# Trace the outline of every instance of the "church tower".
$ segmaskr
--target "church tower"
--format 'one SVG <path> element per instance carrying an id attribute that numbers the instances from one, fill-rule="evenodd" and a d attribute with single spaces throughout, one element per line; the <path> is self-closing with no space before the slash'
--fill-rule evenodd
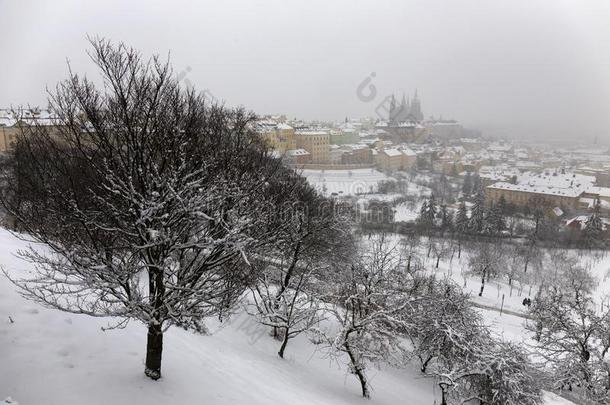
<path id="1" fill-rule="evenodd" d="M 392 96 L 389 109 L 389 115 L 388 119 L 389 123 L 394 123 L 396 119 L 397 112 L 396 107 L 396 102 L 395 97 L 393 94 Z"/>
<path id="2" fill-rule="evenodd" d="M 421 108 L 421 104 L 419 99 L 417 90 L 415 90 L 415 93 L 412 101 L 410 107 L 410 113 L 409 115 L 416 121 L 423 121 L 424 117 Z"/>
<path id="3" fill-rule="evenodd" d="M 410 107 L 410 101 L 405 98 L 405 95 L 403 91 L 403 94 L 399 112 L 398 114 L 397 121 L 402 122 L 408 121 L 409 117 Z"/>

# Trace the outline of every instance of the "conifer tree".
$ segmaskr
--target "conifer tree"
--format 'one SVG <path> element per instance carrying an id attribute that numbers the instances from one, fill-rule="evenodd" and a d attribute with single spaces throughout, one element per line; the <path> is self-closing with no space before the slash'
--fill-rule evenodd
<path id="1" fill-rule="evenodd" d="M 498 201 L 498 208 L 501 214 L 504 216 L 508 214 L 508 204 L 503 194 L 500 198 Z"/>
<path id="2" fill-rule="evenodd" d="M 453 217 L 452 213 L 448 210 L 446 204 L 442 204 L 438 213 L 438 218 L 440 219 L 441 225 L 440 225 L 443 232 L 449 230 L 453 227 Z"/>
<path id="3" fill-rule="evenodd" d="M 429 199 L 424 201 L 420 209 L 420 214 L 418 220 L 419 224 L 425 227 L 430 228 L 434 226 L 436 217 L 437 217 L 438 209 L 435 197 L 432 194 Z"/>
<path id="4" fill-rule="evenodd" d="M 470 172 L 466 172 L 463 183 L 462 188 L 462 192 L 465 197 L 470 196 L 472 193 L 472 177 Z"/>
<path id="5" fill-rule="evenodd" d="M 594 212 L 589 217 L 585 223 L 585 227 L 583 231 L 583 242 L 587 248 L 592 248 L 600 246 L 602 242 L 603 225 L 602 221 L 600 217 L 600 204 L 599 199 L 595 205 Z"/>
<path id="6" fill-rule="evenodd" d="M 464 201 L 462 200 L 460 204 L 456 215 L 455 222 L 455 228 L 457 232 L 462 233 L 466 233 L 468 230 L 468 226 L 469 220 L 466 206 Z"/>
<path id="7" fill-rule="evenodd" d="M 485 234 L 494 235 L 501 233 L 506 227 L 505 221 L 500 208 L 498 205 L 494 205 L 488 210 L 485 218 L 484 229 Z"/>
<path id="8" fill-rule="evenodd" d="M 484 230 L 485 222 L 485 196 L 482 188 L 479 188 L 476 195 L 473 207 L 471 211 L 471 215 L 468 226 L 470 232 L 475 233 L 480 233 Z"/>
<path id="9" fill-rule="evenodd" d="M 483 187 L 479 174 L 475 173 L 472 177 L 472 189 L 471 194 L 473 194 L 478 193 L 479 189 L 482 189 Z"/>
<path id="10" fill-rule="evenodd" d="M 427 205 L 426 217 L 426 221 L 432 224 L 434 224 L 435 218 L 437 217 L 438 209 L 436 201 L 434 194 L 432 194 L 429 199 Z"/>

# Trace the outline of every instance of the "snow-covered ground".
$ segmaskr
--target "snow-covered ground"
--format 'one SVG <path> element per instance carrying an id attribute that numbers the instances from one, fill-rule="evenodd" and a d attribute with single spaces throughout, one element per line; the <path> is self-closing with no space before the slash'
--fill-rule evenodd
<path id="1" fill-rule="evenodd" d="M 278 344 L 248 315 L 241 313 L 224 326 L 212 321 L 207 324 L 216 332 L 209 336 L 201 336 L 176 328 L 169 329 L 164 339 L 163 378 L 155 383 L 143 375 L 146 335 L 144 326 L 134 322 L 122 330 L 101 331 L 111 320 L 70 314 L 43 308 L 20 297 L 7 279 L 0 276 L 0 398 L 12 397 L 21 404 L 69 405 L 122 404 L 231 404 L 350 405 L 357 403 L 394 405 L 399 403 L 434 404 L 434 383 L 413 370 L 377 369 L 371 367 L 368 371 L 373 390 L 371 401 L 362 400 L 357 380 L 347 373 L 345 363 L 330 361 L 320 348 L 301 336 L 290 342 L 284 361 L 277 356 Z M 0 263 L 12 274 L 18 274 L 28 267 L 13 254 L 25 244 L 0 228 Z"/>
<path id="2" fill-rule="evenodd" d="M 366 168 L 368 169 L 338 170 L 303 170 L 301 173 L 317 190 L 328 196 L 334 193 L 344 196 L 373 192 L 377 191 L 377 185 L 379 181 L 392 179 L 385 174 L 374 169 Z"/>
<path id="3" fill-rule="evenodd" d="M 395 210 L 395 215 L 394 220 L 397 222 L 412 222 L 416 221 L 420 213 L 422 201 L 416 202 L 406 202 L 396 205 Z"/>
<path id="4" fill-rule="evenodd" d="M 368 401 L 361 398 L 358 384 L 355 378 L 347 373 L 346 361 L 331 361 L 321 349 L 302 335 L 289 343 L 284 361 L 276 355 L 278 344 L 248 315 L 242 312 L 223 325 L 212 319 L 208 324 L 213 333 L 208 336 L 197 335 L 177 328 L 170 329 L 164 337 L 163 378 L 155 383 L 143 375 L 143 364 L 145 353 L 146 330 L 143 325 L 132 322 L 125 329 L 102 331 L 112 320 L 70 314 L 44 308 L 23 299 L 7 279 L 0 276 L 0 398 L 12 397 L 21 404 L 71 405 L 122 404 L 237 404 L 260 405 L 276 404 L 307 405 L 399 404 L 432 405 L 437 400 L 433 381 L 423 377 L 417 371 L 370 367 L 367 372 L 372 385 L 372 399 Z M 29 265 L 15 256 L 16 251 L 27 245 L 0 227 L 0 265 L 15 276 L 28 270 Z M 517 340 L 522 332 L 521 318 L 489 312 L 485 319 L 508 339 Z M 551 394 L 545 394 L 546 405 L 568 405 L 572 404 Z"/>

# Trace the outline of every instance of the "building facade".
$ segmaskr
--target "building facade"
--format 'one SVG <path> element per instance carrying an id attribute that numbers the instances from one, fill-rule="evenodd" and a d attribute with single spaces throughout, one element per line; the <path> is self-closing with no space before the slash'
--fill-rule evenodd
<path id="1" fill-rule="evenodd" d="M 295 131 L 296 149 L 303 149 L 307 151 L 311 154 L 311 163 L 316 164 L 325 164 L 330 162 L 330 153 L 329 134 L 327 131 L 305 130 Z"/>
<path id="2" fill-rule="evenodd" d="M 395 148 L 390 149 L 383 149 L 376 154 L 376 163 L 380 169 L 389 171 L 408 170 L 414 166 L 417 160 L 415 152 L 408 150 L 402 150 Z"/>

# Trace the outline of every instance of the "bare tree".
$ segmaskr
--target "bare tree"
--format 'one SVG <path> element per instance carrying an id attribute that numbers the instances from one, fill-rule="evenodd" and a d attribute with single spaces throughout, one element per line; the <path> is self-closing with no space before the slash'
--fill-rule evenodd
<path id="1" fill-rule="evenodd" d="M 436 260 L 435 263 L 435 268 L 438 269 L 441 259 L 447 255 L 448 255 L 451 250 L 451 241 L 444 237 L 436 238 L 432 244 L 432 252 Z"/>
<path id="2" fill-rule="evenodd" d="M 481 325 L 479 316 L 473 312 L 469 302 L 469 295 L 464 293 L 460 287 L 448 280 L 437 280 L 433 277 L 429 277 L 425 282 L 420 283 L 420 287 L 413 294 L 419 297 L 409 309 L 407 316 L 413 326 L 409 331 L 409 335 L 415 347 L 414 353 L 419 359 L 421 363 L 421 371 L 425 373 L 429 364 L 439 357 L 456 358 L 460 357 L 460 344 L 454 340 L 473 341 L 477 338 Z"/>
<path id="3" fill-rule="evenodd" d="M 477 341 L 477 345 L 473 345 L 466 341 L 462 348 L 463 354 L 453 362 L 441 362 L 439 367 L 435 371 L 442 394 L 441 405 L 446 405 L 450 404 L 461 405 L 473 403 L 513 405 L 538 405 L 543 402 L 539 383 L 535 378 L 527 354 L 515 344 L 495 340 L 482 335 Z"/>
<path id="4" fill-rule="evenodd" d="M 441 391 L 441 404 L 467 404 L 476 401 L 487 404 L 529 404 L 533 405 L 541 403 L 540 388 L 533 377 L 531 364 L 525 353 L 514 345 L 493 339 L 485 326 L 479 313 L 474 310 L 469 301 L 469 296 L 451 281 L 430 278 L 414 294 L 418 297 L 408 309 L 408 316 L 412 326 L 408 332 L 415 348 L 414 353 L 420 359 L 422 372 L 435 378 Z"/>
<path id="5" fill-rule="evenodd" d="M 262 324 L 273 328 L 274 336 L 282 341 L 278 353 L 282 359 L 289 340 L 319 324 L 321 315 L 320 311 L 322 303 L 316 296 L 306 294 L 303 290 L 304 285 L 312 273 L 311 269 L 301 271 L 294 277 L 293 288 L 287 289 L 278 295 L 278 288 L 268 276 L 272 273 L 271 269 L 281 273 L 279 269 L 270 267 L 263 275 L 253 290 L 253 304 L 256 310 L 254 314 Z"/>
<path id="6" fill-rule="evenodd" d="M 397 247 L 388 244 L 384 237 L 375 241 L 369 251 L 365 251 L 358 260 L 351 264 L 341 279 L 336 281 L 326 299 L 334 304 L 328 310 L 339 326 L 336 333 L 327 332 L 323 334 L 330 347 L 332 356 L 342 353 L 348 355 L 350 371 L 359 379 L 363 397 L 370 398 L 370 388 L 366 372 L 367 364 L 388 362 L 396 364 L 404 364 L 407 348 L 397 331 L 406 330 L 407 326 L 402 314 L 406 307 L 411 305 L 406 289 L 410 278 L 404 270 Z"/>
<path id="7" fill-rule="evenodd" d="M 269 208 L 267 192 L 280 165 L 251 129 L 252 114 L 211 104 L 193 90 L 183 90 L 172 76 L 171 66 L 155 57 L 147 61 L 135 50 L 103 40 L 92 40 L 91 57 L 101 72 L 104 88 L 98 89 L 92 82 L 73 73 L 51 95 L 51 108 L 58 115 L 54 127 L 29 127 L 19 138 L 14 153 L 8 193 L 2 197 L 4 206 L 17 219 L 20 229 L 48 248 L 22 252 L 24 257 L 35 264 L 36 272 L 29 278 L 12 280 L 27 298 L 64 311 L 95 316 L 111 316 L 142 321 L 148 328 L 145 373 L 152 379 L 160 378 L 164 330 L 171 325 L 200 329 L 203 318 L 231 306 L 253 280 L 252 267 L 248 265 L 249 251 L 271 241 L 275 231 L 259 220 Z"/>
<path id="8" fill-rule="evenodd" d="M 533 319 L 526 327 L 533 333 L 537 343 L 535 347 L 537 355 L 545 361 L 541 366 L 551 370 L 556 384 L 555 389 L 577 391 L 586 398 L 604 403 L 610 399 L 610 377 L 608 365 L 608 351 L 610 347 L 610 340 L 608 336 L 610 317 L 610 310 L 598 313 L 592 294 L 595 282 L 586 269 L 580 266 L 574 266 L 566 269 L 560 274 L 555 285 L 544 288 L 537 295 L 530 312 Z"/>
<path id="9" fill-rule="evenodd" d="M 484 243 L 482 242 L 475 245 L 473 253 L 469 259 L 469 272 L 474 275 L 481 277 L 481 286 L 479 296 L 483 294 L 486 281 L 488 282 L 492 276 L 504 273 L 505 261 L 505 247 L 500 243 Z"/>
<path id="10" fill-rule="evenodd" d="M 283 359 L 288 340 L 307 330 L 318 322 L 317 310 L 320 303 L 318 297 L 320 290 L 316 284 L 324 275 L 335 260 L 345 261 L 352 251 L 352 239 L 349 224 L 334 205 L 333 201 L 318 196 L 311 186 L 301 177 L 294 175 L 291 181 L 295 183 L 289 196 L 291 202 L 282 206 L 285 210 L 279 216 L 283 219 L 277 225 L 279 230 L 277 243 L 260 252 L 264 270 L 260 272 L 259 280 L 253 289 L 254 305 L 258 319 L 264 324 L 272 327 L 274 337 L 282 341 L 278 354 Z"/>
<path id="11" fill-rule="evenodd" d="M 407 235 L 401 239 L 402 251 L 403 256 L 406 257 L 406 270 L 409 274 L 420 267 L 420 258 L 418 257 L 419 247 L 421 243 L 420 236 L 414 232 Z"/>

